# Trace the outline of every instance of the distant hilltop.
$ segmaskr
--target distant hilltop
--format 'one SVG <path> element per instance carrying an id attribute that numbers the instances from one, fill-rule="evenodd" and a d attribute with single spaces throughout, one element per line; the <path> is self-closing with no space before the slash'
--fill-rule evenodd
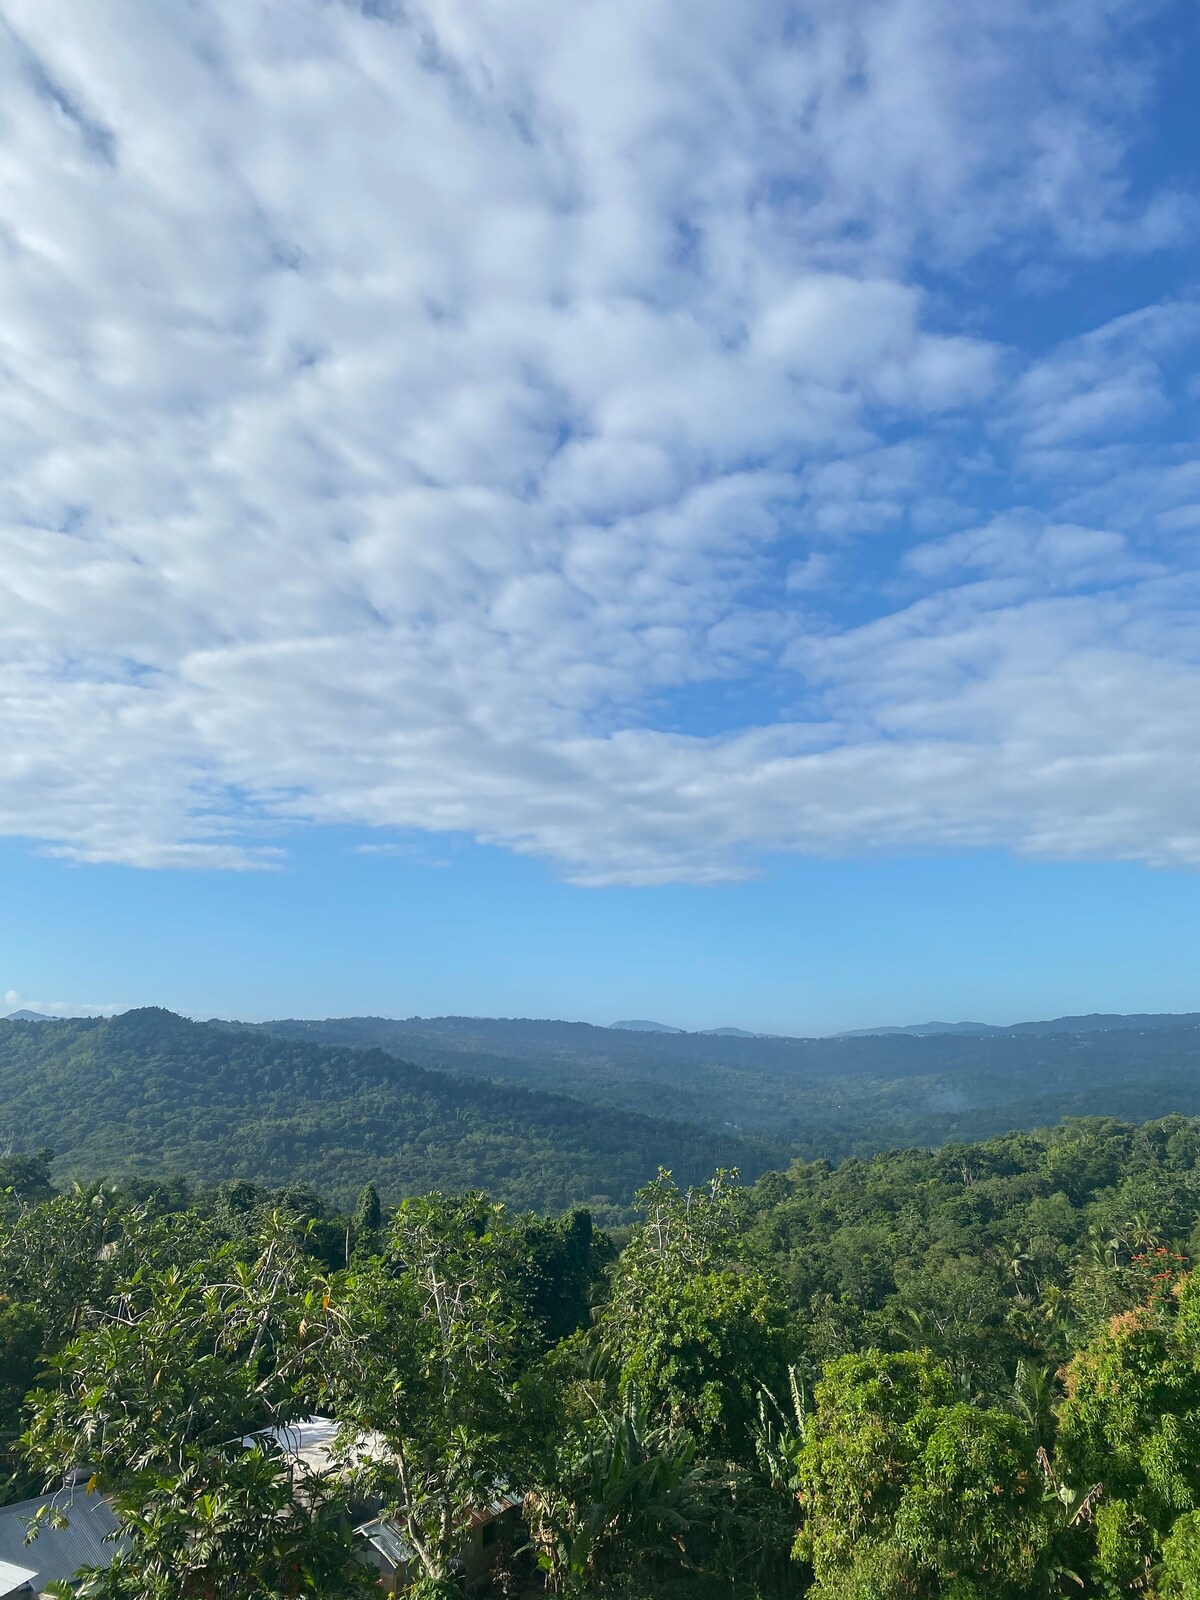
<path id="1" fill-rule="evenodd" d="M 4 1020 L 15 1021 L 46 1022 L 58 1021 L 62 1019 L 25 1008 L 9 1013 Z"/>
<path id="2" fill-rule="evenodd" d="M 1200 1027 L 1200 1012 L 1183 1013 L 1085 1014 L 1000 1025 L 974 1021 L 939 1021 L 902 1025 L 887 1025 L 843 1031 L 827 1037 L 845 1040 L 893 1036 L 933 1036 L 956 1035 L 971 1037 L 1129 1032 Z M 608 1025 L 615 1030 L 667 1035 L 757 1040 L 811 1037 L 769 1034 L 731 1026 L 692 1031 L 650 1020 L 625 1020 Z"/>
<path id="3" fill-rule="evenodd" d="M 848 1040 L 902 1036 L 917 1037 L 942 1036 L 988 1037 L 1116 1032 L 1141 1032 L 1173 1029 L 1200 1028 L 1200 1012 L 1183 1013 L 1085 1014 L 999 1025 L 973 1021 L 939 1021 L 902 1025 L 887 1025 L 843 1031 L 827 1037 L 837 1040 Z M 613 1030 L 664 1035 L 759 1040 L 807 1037 L 769 1034 L 736 1027 L 723 1027 L 692 1031 L 649 1020 L 628 1020 L 610 1024 Z"/>
<path id="4" fill-rule="evenodd" d="M 627 1020 L 615 1022 L 610 1025 L 611 1029 L 629 1031 L 663 1034 L 681 1035 L 690 1031 L 649 1020 Z M 700 1036 L 740 1038 L 759 1038 L 765 1036 L 738 1027 L 721 1027 L 697 1031 Z"/>

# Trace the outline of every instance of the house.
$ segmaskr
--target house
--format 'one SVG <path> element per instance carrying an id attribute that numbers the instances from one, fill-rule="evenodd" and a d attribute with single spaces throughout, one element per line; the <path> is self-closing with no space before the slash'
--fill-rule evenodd
<path id="1" fill-rule="evenodd" d="M 517 1538 L 521 1498 L 506 1492 L 498 1492 L 492 1502 L 471 1512 L 470 1527 L 460 1553 L 461 1577 L 468 1592 L 483 1587 L 491 1575 L 498 1553 L 503 1549 L 512 1550 Z M 365 1561 L 379 1570 L 381 1586 L 387 1594 L 400 1595 L 419 1573 L 413 1566 L 414 1553 L 395 1521 L 378 1518 L 355 1528 L 355 1534 L 365 1542 Z"/>
<path id="2" fill-rule="evenodd" d="M 0 1580 L 8 1571 L 22 1571 L 32 1594 L 37 1594 L 51 1581 L 73 1581 L 82 1568 L 109 1566 L 128 1541 L 120 1533 L 119 1522 L 104 1497 L 72 1487 L 51 1495 L 0 1507 Z M 44 1507 L 52 1507 L 67 1519 L 67 1527 L 56 1527 L 43 1522 L 35 1539 L 26 1543 L 30 1522 Z M 21 1585 L 15 1582 L 7 1591 L 0 1581 L 0 1596 L 22 1595 Z"/>
<path id="3" fill-rule="evenodd" d="M 324 1475 L 357 1467 L 386 1465 L 389 1455 L 386 1441 L 376 1433 L 362 1433 L 349 1449 L 337 1446 L 339 1424 L 331 1418 L 316 1415 L 259 1431 L 241 1440 L 248 1446 L 270 1439 L 289 1463 L 301 1465 L 314 1475 Z M 461 1553 L 463 1573 L 468 1590 L 481 1585 L 489 1575 L 498 1551 L 506 1545 L 511 1548 L 516 1538 L 522 1498 L 498 1489 L 494 1500 L 471 1513 L 470 1528 Z M 363 1504 L 359 1514 L 371 1510 L 376 1514 L 353 1530 L 362 1539 L 364 1560 L 378 1570 L 385 1594 L 401 1594 L 415 1575 L 411 1569 L 414 1553 L 396 1522 L 379 1517 L 380 1504 Z"/>
<path id="4" fill-rule="evenodd" d="M 403 1593 L 413 1575 L 410 1570 L 414 1553 L 395 1524 L 384 1519 L 377 1518 L 354 1529 L 355 1535 L 363 1541 L 363 1560 L 379 1572 L 379 1582 L 385 1594 L 395 1595 Z"/>

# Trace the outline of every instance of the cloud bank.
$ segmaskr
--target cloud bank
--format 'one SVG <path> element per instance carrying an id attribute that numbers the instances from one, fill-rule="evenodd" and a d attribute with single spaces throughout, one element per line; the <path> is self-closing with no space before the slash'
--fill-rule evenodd
<path id="1" fill-rule="evenodd" d="M 4 0 L 0 34 L 0 829 L 78 861 L 224 869 L 278 864 L 296 825 L 464 835 L 546 859 L 579 883 L 707 882 L 755 871 L 768 853 L 986 848 L 1188 865 L 1200 862 L 1200 458 L 1195 447 L 1200 309 L 1181 287 L 1087 325 L 1057 290 L 1109 263 L 1167 260 L 1196 236 L 1189 198 L 1130 172 L 1129 151 L 1150 113 L 1155 80 L 1143 4 L 1111 0 L 807 0 L 374 3 Z"/>

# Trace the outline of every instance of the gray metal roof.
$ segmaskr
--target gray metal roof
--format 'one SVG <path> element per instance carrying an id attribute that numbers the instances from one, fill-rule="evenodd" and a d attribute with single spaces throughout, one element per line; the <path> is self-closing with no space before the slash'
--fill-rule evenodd
<path id="1" fill-rule="evenodd" d="M 413 1559 L 414 1551 L 394 1522 L 384 1519 L 376 1519 L 354 1529 L 356 1535 L 364 1538 L 381 1554 L 393 1569 L 405 1566 Z"/>
<path id="2" fill-rule="evenodd" d="M 120 1524 L 102 1496 L 64 1489 L 61 1493 L 0 1507 L 0 1560 L 35 1572 L 35 1589 L 53 1580 L 71 1580 L 82 1567 L 108 1567 L 127 1541 L 108 1536 L 116 1534 Z M 52 1504 L 66 1515 L 70 1525 L 64 1529 L 43 1525 L 35 1540 L 27 1544 L 28 1521 L 44 1506 Z"/>

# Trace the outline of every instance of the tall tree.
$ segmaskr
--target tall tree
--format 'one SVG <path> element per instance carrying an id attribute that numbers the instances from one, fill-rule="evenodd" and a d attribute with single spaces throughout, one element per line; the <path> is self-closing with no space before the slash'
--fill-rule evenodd
<path id="1" fill-rule="evenodd" d="M 651 1417 L 661 1418 L 672 1431 L 690 1433 L 704 1453 L 735 1460 L 753 1460 L 753 1432 L 762 1388 L 780 1392 L 798 1341 L 780 1291 L 742 1251 L 736 1227 L 735 1175 L 720 1173 L 703 1189 L 679 1190 L 665 1171 L 636 1197 L 644 1219 L 631 1238 L 614 1274 L 612 1293 L 598 1324 L 598 1344 L 615 1370 L 618 1391 L 623 1397 L 636 1393 Z"/>
<path id="2" fill-rule="evenodd" d="M 348 1280 L 345 1323 L 340 1327 L 329 1385 L 330 1397 L 350 1436 L 371 1433 L 379 1440 L 373 1485 L 415 1552 L 422 1573 L 434 1584 L 449 1577 L 474 1511 L 493 1500 L 500 1485 L 522 1478 L 533 1385 L 522 1380 L 538 1334 L 521 1310 L 520 1237 L 502 1209 L 475 1195 L 456 1200 L 433 1195 L 404 1202 L 392 1220 L 385 1254 L 359 1267 Z"/>
<path id="3" fill-rule="evenodd" d="M 1143 1259 L 1145 1298 L 1134 1309 L 1119 1313 L 1071 1360 L 1066 1373 L 1066 1398 L 1061 1409 L 1056 1465 L 1060 1475 L 1077 1487 L 1096 1484 L 1099 1492 L 1095 1510 L 1096 1568 L 1101 1580 L 1123 1591 L 1148 1585 L 1158 1564 L 1167 1554 L 1178 1572 L 1185 1549 L 1195 1545 L 1196 1512 L 1200 1512 L 1200 1280 L 1195 1273 L 1181 1274 L 1178 1261 L 1164 1247 Z"/>

